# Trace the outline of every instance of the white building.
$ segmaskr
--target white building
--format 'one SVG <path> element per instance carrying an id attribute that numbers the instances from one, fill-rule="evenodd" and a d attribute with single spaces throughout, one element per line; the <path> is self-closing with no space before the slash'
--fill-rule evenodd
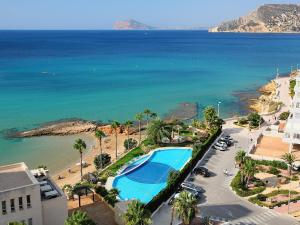
<path id="1" fill-rule="evenodd" d="M 283 139 L 284 141 L 289 143 L 290 145 L 290 153 L 294 144 L 300 144 L 300 69 L 299 71 L 298 69 L 296 79 L 295 77 L 296 82 L 295 89 L 294 87 L 295 94 L 291 102 L 290 109 L 290 115 L 286 124 L 284 137 Z"/>
<path id="2" fill-rule="evenodd" d="M 67 199 L 65 195 L 48 176 L 47 170 L 41 169 L 30 171 L 24 163 L 18 163 L 0 167 L 0 225 L 8 225 L 9 222 L 22 222 L 27 225 L 63 225 L 67 217 Z"/>

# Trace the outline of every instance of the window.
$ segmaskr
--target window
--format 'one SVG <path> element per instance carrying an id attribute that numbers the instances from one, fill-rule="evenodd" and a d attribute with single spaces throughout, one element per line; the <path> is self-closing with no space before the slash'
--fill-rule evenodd
<path id="1" fill-rule="evenodd" d="M 19 210 L 23 210 L 23 198 L 21 197 L 18 198 L 19 206 Z"/>
<path id="2" fill-rule="evenodd" d="M 30 218 L 28 220 L 28 225 L 33 225 L 33 220 L 34 219 Z"/>
<path id="3" fill-rule="evenodd" d="M 6 201 L 2 201 L 2 214 L 7 214 L 6 203 Z"/>
<path id="4" fill-rule="evenodd" d="M 27 204 L 27 208 L 31 208 L 31 199 L 30 195 L 28 195 L 26 196 Z"/>
<path id="5" fill-rule="evenodd" d="M 10 203 L 11 212 L 15 212 L 15 202 L 13 198 L 12 200 L 11 198 Z"/>

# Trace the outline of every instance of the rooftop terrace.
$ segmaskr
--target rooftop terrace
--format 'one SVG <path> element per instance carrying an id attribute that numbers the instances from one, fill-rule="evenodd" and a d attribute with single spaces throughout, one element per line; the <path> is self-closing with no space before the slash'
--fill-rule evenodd
<path id="1" fill-rule="evenodd" d="M 0 192 L 1 192 L 16 188 L 31 185 L 36 183 L 36 182 L 34 178 L 24 163 L 16 163 L 18 164 L 13 164 L 4 166 L 0 166 Z"/>

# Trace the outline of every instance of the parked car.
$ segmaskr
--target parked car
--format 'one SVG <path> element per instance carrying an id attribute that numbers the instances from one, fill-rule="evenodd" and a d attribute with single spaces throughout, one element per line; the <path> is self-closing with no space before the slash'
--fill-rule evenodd
<path id="1" fill-rule="evenodd" d="M 205 177 L 209 177 L 210 175 L 209 170 L 207 168 L 203 167 L 197 167 L 193 169 L 193 173 L 195 174 L 199 174 Z"/>
<path id="2" fill-rule="evenodd" d="M 227 145 L 225 143 L 217 142 L 214 144 L 221 147 L 227 148 Z"/>
<path id="3" fill-rule="evenodd" d="M 225 135 L 223 138 L 225 139 L 233 142 L 234 141 L 233 138 L 229 135 Z"/>
<path id="4" fill-rule="evenodd" d="M 222 142 L 226 143 L 228 145 L 226 146 L 231 146 L 233 144 L 233 140 L 227 139 L 223 137 L 222 136 L 219 140 Z"/>
<path id="5" fill-rule="evenodd" d="M 222 151 L 226 151 L 226 147 L 220 146 L 215 144 L 213 147 L 214 149 Z"/>
<path id="6" fill-rule="evenodd" d="M 201 197 L 201 193 L 200 193 L 197 191 L 190 189 L 185 189 L 185 191 L 189 192 L 191 194 L 197 199 L 199 199 Z"/>
<path id="7" fill-rule="evenodd" d="M 292 165 L 292 169 L 296 171 L 299 171 L 300 169 L 300 161 L 295 161 Z"/>
<path id="8" fill-rule="evenodd" d="M 183 182 L 181 185 L 182 188 L 185 189 L 189 189 L 194 190 L 200 193 L 203 193 L 204 191 L 204 189 L 200 187 L 193 184 L 194 183 L 187 182 Z"/>
<path id="9" fill-rule="evenodd" d="M 218 139 L 217 143 L 223 145 L 224 147 L 228 147 L 227 143 L 225 141 L 219 140 Z"/>

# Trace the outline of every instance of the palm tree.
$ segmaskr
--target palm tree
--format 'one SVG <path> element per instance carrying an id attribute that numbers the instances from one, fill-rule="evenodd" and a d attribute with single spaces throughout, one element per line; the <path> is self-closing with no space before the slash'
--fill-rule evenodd
<path id="1" fill-rule="evenodd" d="M 80 165 L 81 179 L 82 182 L 83 173 L 82 170 L 83 169 L 82 160 L 83 150 L 87 149 L 86 148 L 86 143 L 81 139 L 77 139 L 74 144 L 73 147 L 76 150 L 80 153 Z"/>
<path id="2" fill-rule="evenodd" d="M 150 118 L 153 119 L 157 119 L 158 116 L 157 113 L 153 112 L 151 112 Z"/>
<path id="3" fill-rule="evenodd" d="M 282 157 L 283 160 L 287 163 L 289 172 L 289 175 L 291 175 L 291 171 L 292 165 L 296 160 L 296 156 L 294 154 L 290 153 L 285 153 Z"/>
<path id="4" fill-rule="evenodd" d="M 130 127 L 132 127 L 133 123 L 133 121 L 129 121 L 129 120 L 124 123 L 124 124 L 126 128 L 127 132 L 127 148 L 129 151 L 129 139 L 130 131 Z"/>
<path id="5" fill-rule="evenodd" d="M 165 122 L 159 119 L 152 121 L 151 122 L 147 128 L 147 133 L 148 139 L 152 141 L 157 144 L 161 143 L 164 137 L 165 139 L 166 137 L 170 139 L 171 137 L 170 130 L 169 132 L 168 126 Z"/>
<path id="6" fill-rule="evenodd" d="M 90 219 L 88 217 L 86 213 L 81 211 L 74 211 L 71 216 L 67 218 L 66 222 L 65 220 L 65 225 L 96 225 L 96 223 Z"/>
<path id="7" fill-rule="evenodd" d="M 248 187 L 249 182 L 252 177 L 254 177 L 256 170 L 256 162 L 254 160 L 250 159 L 249 159 L 245 161 L 245 164 L 242 170 L 242 172 L 246 180 L 246 187 Z"/>
<path id="8" fill-rule="evenodd" d="M 142 203 L 136 200 L 133 200 L 128 206 L 127 212 L 123 214 L 123 218 L 125 222 L 125 225 L 149 225 L 152 223 L 151 219 L 151 215 L 150 211 L 147 210 Z"/>
<path id="9" fill-rule="evenodd" d="M 149 119 L 152 113 L 150 109 L 145 109 L 144 112 L 145 117 L 146 116 L 147 125 L 148 127 Z"/>
<path id="10" fill-rule="evenodd" d="M 137 113 L 135 117 L 139 124 L 139 144 L 141 144 L 141 123 L 144 117 L 143 113 Z"/>
<path id="11" fill-rule="evenodd" d="M 115 121 L 113 121 L 111 126 L 114 131 L 115 135 L 115 140 L 116 144 L 115 145 L 115 155 L 117 160 L 118 154 L 118 148 L 117 150 L 118 144 L 117 139 L 118 133 L 117 129 L 119 128 L 120 124 L 119 122 Z"/>
<path id="12" fill-rule="evenodd" d="M 187 225 L 191 223 L 191 221 L 195 218 L 197 210 L 197 201 L 195 197 L 190 193 L 186 191 L 182 191 L 176 199 L 173 205 L 175 212 L 178 216 L 181 220 L 182 218 L 183 223 Z"/>
<path id="13" fill-rule="evenodd" d="M 103 167 L 102 158 L 102 154 L 103 153 L 102 149 L 103 151 L 102 146 L 102 138 L 106 137 L 105 136 L 105 133 L 101 130 L 96 130 L 95 135 L 98 139 L 99 140 L 100 150 L 100 166 L 101 170 Z"/>
<path id="14" fill-rule="evenodd" d="M 240 150 L 236 153 L 235 157 L 235 161 L 238 165 L 239 164 L 240 169 L 242 167 L 243 167 L 244 164 L 247 158 L 247 154 L 244 150 Z"/>

